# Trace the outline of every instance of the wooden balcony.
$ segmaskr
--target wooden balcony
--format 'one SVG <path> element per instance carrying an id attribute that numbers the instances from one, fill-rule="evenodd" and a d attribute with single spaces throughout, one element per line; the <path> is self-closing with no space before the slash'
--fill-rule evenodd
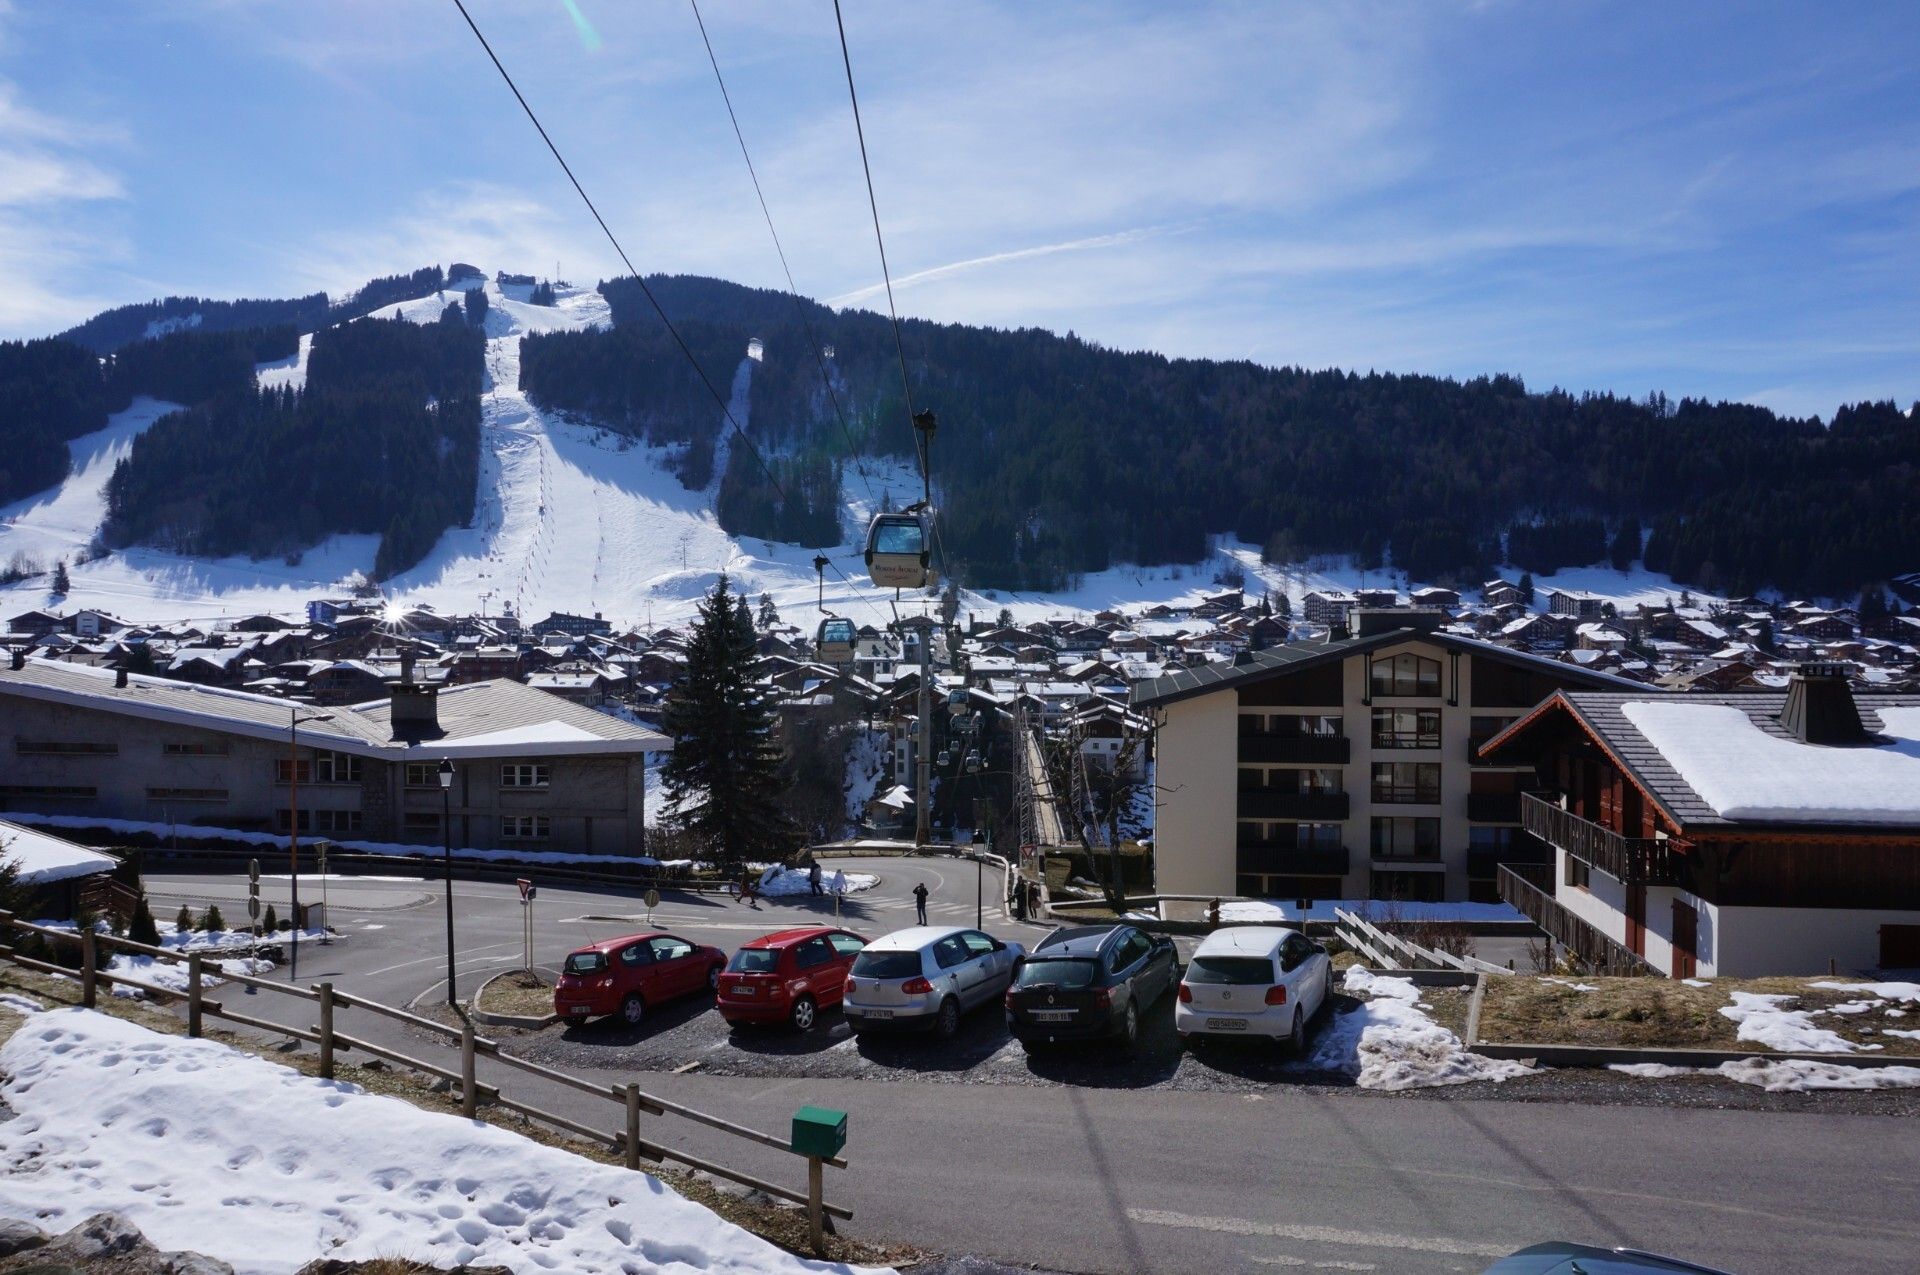
<path id="1" fill-rule="evenodd" d="M 1657 839 L 1627 838 L 1597 823 L 1574 815 L 1536 794 L 1522 794 L 1520 804 L 1520 823 L 1528 832 L 1622 882 L 1627 884 L 1678 885 L 1679 875 L 1668 843 Z"/>
<path id="2" fill-rule="evenodd" d="M 1530 918 L 1555 940 L 1578 956 L 1592 973 L 1613 976 L 1659 976 L 1647 962 L 1558 903 L 1551 895 L 1553 872 L 1551 865 L 1501 865 L 1496 882 L 1500 898 Z"/>
<path id="3" fill-rule="evenodd" d="M 1243 842 L 1236 846 L 1237 871 L 1242 874 L 1275 874 L 1309 876 L 1345 876 L 1349 870 L 1350 856 L 1347 847 L 1303 847 L 1271 842 Z"/>
<path id="4" fill-rule="evenodd" d="M 1351 757 L 1351 741 L 1343 736 L 1305 735 L 1273 735 L 1253 734 L 1239 736 L 1238 760 L 1243 763 L 1288 764 L 1324 766 L 1347 765 Z"/>
<path id="5" fill-rule="evenodd" d="M 1323 821 L 1340 821 L 1349 818 L 1350 802 L 1347 794 L 1302 793 L 1268 790 L 1245 790 L 1238 793 L 1237 816 L 1241 818 L 1292 819 Z"/>

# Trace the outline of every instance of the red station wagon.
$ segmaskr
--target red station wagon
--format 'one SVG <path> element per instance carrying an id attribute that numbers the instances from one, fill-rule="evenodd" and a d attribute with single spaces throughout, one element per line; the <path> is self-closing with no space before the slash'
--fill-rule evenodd
<path id="1" fill-rule="evenodd" d="M 804 927 L 772 933 L 750 941 L 737 951 L 718 981 L 717 1006 L 728 1023 L 785 1023 L 804 1033 L 813 1027 L 820 1011 L 841 1004 L 845 980 L 855 957 L 866 947 L 868 940 L 849 932 L 821 927 Z"/>
<path id="2" fill-rule="evenodd" d="M 662 933 L 640 933 L 607 940 L 576 950 L 567 956 L 554 995 L 555 1012 L 571 1021 L 619 1013 L 628 1025 L 639 1025 L 650 1006 L 714 989 L 727 959 L 723 950 Z"/>

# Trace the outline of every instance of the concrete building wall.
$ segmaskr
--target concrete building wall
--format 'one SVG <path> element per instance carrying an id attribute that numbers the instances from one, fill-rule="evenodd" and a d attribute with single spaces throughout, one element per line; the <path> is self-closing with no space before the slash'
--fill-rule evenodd
<path id="1" fill-rule="evenodd" d="M 1162 708 L 1157 750 L 1155 837 L 1156 888 L 1162 893 L 1234 894 L 1238 724 L 1237 696 L 1231 691 L 1171 703 Z"/>

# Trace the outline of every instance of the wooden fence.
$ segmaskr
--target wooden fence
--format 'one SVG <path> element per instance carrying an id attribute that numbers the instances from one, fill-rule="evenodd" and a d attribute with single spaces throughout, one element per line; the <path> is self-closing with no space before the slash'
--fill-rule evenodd
<path id="1" fill-rule="evenodd" d="M 78 943 L 82 1006 L 95 1008 L 100 984 L 118 984 L 186 999 L 188 1036 L 202 1036 L 206 1016 L 317 1045 L 321 1077 L 334 1079 L 336 1053 L 352 1049 L 447 1081 L 458 1088 L 463 1116 L 477 1119 L 483 1102 L 622 1152 L 626 1167 L 637 1170 L 642 1162 L 672 1161 L 807 1207 L 815 1253 L 823 1256 L 826 1218 L 852 1219 L 851 1209 L 824 1201 L 822 1165 L 847 1168 L 845 1158 L 801 1156 L 785 1140 L 643 1091 L 637 1083 L 611 1084 L 594 1081 L 502 1052 L 495 1040 L 477 1035 L 470 1018 L 457 1028 L 410 1012 L 338 990 L 328 981 L 304 988 L 222 970 L 207 972 L 202 952 L 184 954 L 91 930 L 79 931 L 28 924 L 0 910 L 0 958 L 29 969 L 70 976 L 74 969 L 21 954 L 13 935 L 33 934 L 50 943 Z M 641 1117 L 672 1116 L 808 1160 L 809 1185 L 804 1193 L 642 1137 Z M 621 1124 L 609 1131 L 539 1107 L 476 1080 L 477 1059 L 484 1056 L 513 1069 L 605 1099 L 621 1110 Z M 458 1042 L 460 1054 L 457 1067 L 444 1066 L 338 1030 L 334 1021 L 341 1010 L 361 1010 Z M 211 984 L 226 983 L 300 999 L 313 1004 L 317 1022 L 304 1029 L 247 1015 L 207 996 Z M 138 978 L 103 970 L 100 955 L 102 946 L 185 967 L 186 991 L 178 994 Z"/>
<path id="2" fill-rule="evenodd" d="M 1452 970 L 1507 975 L 1514 970 L 1469 956 L 1456 956 L 1441 950 L 1423 948 L 1368 922 L 1353 912 L 1336 908 L 1336 936 L 1368 960 L 1375 968 Z"/>

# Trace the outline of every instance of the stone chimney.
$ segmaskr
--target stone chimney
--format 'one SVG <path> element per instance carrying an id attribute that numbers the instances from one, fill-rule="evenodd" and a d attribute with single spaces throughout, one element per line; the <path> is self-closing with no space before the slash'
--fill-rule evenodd
<path id="1" fill-rule="evenodd" d="M 123 667 L 116 669 L 115 684 L 116 688 L 126 689 L 129 684 L 129 672 Z"/>
<path id="2" fill-rule="evenodd" d="M 400 651 L 401 682 L 407 684 L 413 684 L 416 659 L 415 652 L 409 647 L 403 646 Z"/>
<path id="3" fill-rule="evenodd" d="M 1787 732 L 1803 743 L 1822 745 L 1856 745 L 1871 742 L 1858 714 L 1850 689 L 1846 665 L 1834 663 L 1808 663 L 1800 666 L 1791 677 L 1785 704 L 1777 720 Z"/>
<path id="4" fill-rule="evenodd" d="M 437 721 L 437 687 L 416 683 L 408 678 L 388 683 L 390 691 L 390 723 L 393 740 L 416 743 L 445 736 Z"/>
<path id="5" fill-rule="evenodd" d="M 10 654 L 10 669 L 14 671 L 20 671 L 24 669 L 26 657 L 26 651 L 24 647 L 12 647 Z"/>

